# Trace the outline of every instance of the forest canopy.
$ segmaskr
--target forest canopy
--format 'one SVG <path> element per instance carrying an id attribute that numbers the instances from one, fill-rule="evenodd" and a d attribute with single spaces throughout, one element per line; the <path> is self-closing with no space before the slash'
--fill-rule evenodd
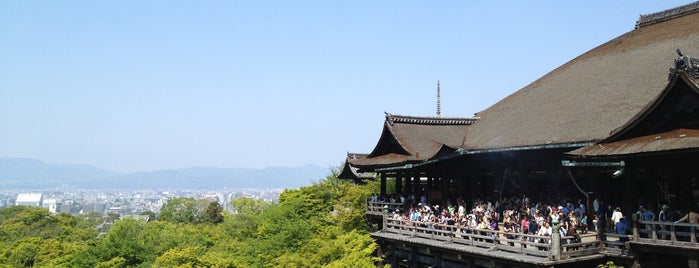
<path id="1" fill-rule="evenodd" d="M 240 198 L 230 202 L 236 209 L 235 213 L 225 212 L 216 201 L 175 198 L 167 200 L 159 215 L 144 213 L 147 217 L 131 217 L 119 218 L 117 214 L 104 216 L 94 213 L 82 215 L 52 214 L 43 208 L 16 206 L 0 210 L 0 267 L 280 267 L 375 267 L 376 246 L 369 234 L 373 230 L 364 216 L 366 198 L 377 188 L 377 184 L 356 185 L 338 180 L 334 175 L 307 187 L 283 190 L 276 204 L 249 198 Z"/>

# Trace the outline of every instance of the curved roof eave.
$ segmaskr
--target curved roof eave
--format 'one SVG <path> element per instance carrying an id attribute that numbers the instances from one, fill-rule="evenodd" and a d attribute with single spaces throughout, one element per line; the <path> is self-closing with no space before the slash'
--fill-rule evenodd
<path id="1" fill-rule="evenodd" d="M 395 134 L 391 125 L 388 121 L 384 122 L 384 127 L 381 135 L 379 140 L 376 145 L 372 151 L 366 158 L 371 158 L 390 153 L 393 153 L 405 155 L 411 155 L 408 150 L 405 146 L 403 146 L 399 138 Z M 383 151 L 387 148 L 391 148 L 395 147 L 389 143 L 394 142 L 398 145 L 398 151 L 393 152 L 389 152 Z"/>

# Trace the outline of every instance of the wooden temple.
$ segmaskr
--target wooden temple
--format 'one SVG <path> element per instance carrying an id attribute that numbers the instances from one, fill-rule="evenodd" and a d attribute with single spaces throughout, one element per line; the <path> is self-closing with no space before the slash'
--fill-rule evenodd
<path id="1" fill-rule="evenodd" d="M 575 58 L 470 118 L 417 117 L 387 114 L 380 139 L 371 154 L 347 160 L 346 167 L 357 173 L 374 173 L 381 182 L 381 195 L 399 194 L 404 196 L 425 197 L 438 204 L 458 200 L 498 200 L 506 196 L 525 196 L 540 200 L 574 197 L 587 205 L 589 214 L 595 198 L 618 205 L 629 218 L 641 203 L 657 213 L 665 205 L 683 212 L 696 209 L 699 201 L 699 56 L 699 2 L 660 12 L 641 16 L 634 29 Z M 386 208 L 399 208 L 408 204 L 367 201 L 367 216 L 379 223 L 384 228 L 373 235 L 381 249 L 379 254 L 394 267 L 593 267 L 607 261 L 633 267 L 699 267 L 699 251 L 696 230 L 699 225 L 634 221 L 634 232 L 625 243 L 593 238 L 571 250 L 553 242 L 548 249 L 533 250 L 525 244 L 493 241 L 447 228 L 430 231 L 386 219 Z"/>

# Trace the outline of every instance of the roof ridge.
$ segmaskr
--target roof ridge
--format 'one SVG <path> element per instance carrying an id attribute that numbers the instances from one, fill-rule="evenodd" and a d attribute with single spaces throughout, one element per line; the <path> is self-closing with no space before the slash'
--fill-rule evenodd
<path id="1" fill-rule="evenodd" d="M 358 159 L 367 157 L 370 154 L 364 153 L 357 153 L 347 152 L 347 159 Z"/>
<path id="2" fill-rule="evenodd" d="M 474 123 L 478 118 L 471 118 L 449 117 L 437 117 L 415 116 L 401 115 L 391 114 L 386 112 L 386 119 L 391 125 L 395 123 L 419 124 L 436 125 L 470 125 Z"/>
<path id="3" fill-rule="evenodd" d="M 684 5 L 658 12 L 647 14 L 640 15 L 636 23 L 635 29 L 647 26 L 653 24 L 669 20 L 679 17 L 694 13 L 699 11 L 699 2 L 696 2 Z"/>

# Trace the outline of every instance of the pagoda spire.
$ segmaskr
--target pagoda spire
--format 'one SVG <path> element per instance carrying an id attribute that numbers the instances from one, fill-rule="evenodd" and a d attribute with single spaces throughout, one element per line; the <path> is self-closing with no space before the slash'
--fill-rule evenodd
<path id="1" fill-rule="evenodd" d="M 437 106 L 436 111 L 437 117 L 441 117 L 441 112 L 440 95 L 440 83 L 438 79 L 437 84 Z"/>

